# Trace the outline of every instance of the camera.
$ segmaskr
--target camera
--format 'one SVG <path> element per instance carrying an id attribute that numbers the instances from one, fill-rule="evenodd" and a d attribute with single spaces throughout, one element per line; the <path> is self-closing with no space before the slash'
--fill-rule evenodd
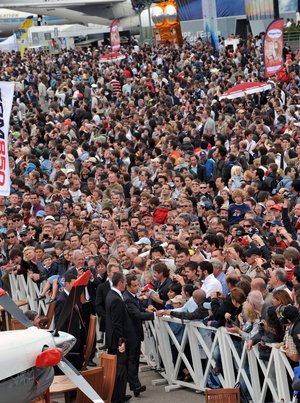
<path id="1" fill-rule="evenodd" d="M 257 228 L 253 228 L 249 230 L 248 233 L 250 236 L 254 235 L 255 234 L 259 234 L 259 230 Z"/>
<path id="2" fill-rule="evenodd" d="M 233 327 L 233 321 L 231 319 L 227 319 L 229 320 L 226 320 L 226 327 L 230 328 Z"/>
<path id="3" fill-rule="evenodd" d="M 238 237 L 242 237 L 242 236 L 246 235 L 244 231 L 242 230 L 237 230 L 236 233 L 237 238 Z"/>

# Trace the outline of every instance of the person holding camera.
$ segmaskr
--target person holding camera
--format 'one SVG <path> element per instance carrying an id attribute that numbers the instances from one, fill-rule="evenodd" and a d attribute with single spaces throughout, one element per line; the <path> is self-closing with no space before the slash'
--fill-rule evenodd
<path id="1" fill-rule="evenodd" d="M 249 248 L 244 254 L 246 258 L 247 264 L 248 262 L 249 267 L 246 273 L 246 275 L 247 275 L 253 279 L 259 274 L 264 274 L 264 269 L 263 271 L 262 264 L 263 262 L 261 258 L 262 254 L 260 248 L 258 247 L 253 243 L 251 243 Z"/>

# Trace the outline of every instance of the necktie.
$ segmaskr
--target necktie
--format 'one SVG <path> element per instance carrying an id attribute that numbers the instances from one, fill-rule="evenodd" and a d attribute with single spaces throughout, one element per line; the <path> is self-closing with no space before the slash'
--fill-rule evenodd
<path id="1" fill-rule="evenodd" d="M 85 304 L 86 302 L 85 292 L 84 290 L 81 294 L 80 299 L 81 304 Z"/>

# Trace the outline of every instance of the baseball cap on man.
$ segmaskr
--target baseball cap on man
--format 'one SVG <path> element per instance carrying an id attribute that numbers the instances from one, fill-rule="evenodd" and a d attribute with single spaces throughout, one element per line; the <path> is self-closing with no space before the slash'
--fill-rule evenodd
<path id="1" fill-rule="evenodd" d="M 46 216 L 46 214 L 44 210 L 39 210 L 36 215 L 37 218 L 44 217 Z"/>
<path id="2" fill-rule="evenodd" d="M 55 216 L 49 215 L 47 217 L 46 215 L 45 221 L 49 220 L 50 222 L 50 220 L 55 221 L 56 221 L 54 217 Z"/>
<path id="3" fill-rule="evenodd" d="M 298 309 L 294 306 L 290 305 L 286 305 L 282 311 L 281 309 L 280 316 L 281 317 L 282 317 L 284 321 L 284 323 L 288 323 L 288 321 L 293 322 L 295 319 L 299 314 Z"/>
<path id="4" fill-rule="evenodd" d="M 253 245 L 245 252 L 245 256 L 248 257 L 254 255 L 256 255 L 261 256 L 261 252 L 260 248 L 256 247 L 258 246 Z"/>
<path id="5" fill-rule="evenodd" d="M 276 204 L 272 206 L 271 205 L 270 209 L 275 209 L 279 211 L 283 210 L 282 209 L 282 205 Z"/>
<path id="6" fill-rule="evenodd" d="M 137 245 L 151 245 L 151 242 L 149 238 L 143 237 L 140 239 L 138 239 L 140 240 L 134 243 Z"/>
<path id="7" fill-rule="evenodd" d="M 93 163 L 97 163 L 97 159 L 94 157 L 90 157 L 85 161 L 88 162 Z"/>
<path id="8" fill-rule="evenodd" d="M 185 304 L 186 301 L 182 295 L 177 295 L 169 301 L 171 301 L 171 303 L 178 303 Z"/>
<path id="9" fill-rule="evenodd" d="M 272 221 L 272 225 L 275 225 L 282 226 L 282 222 L 280 220 L 276 220 L 276 219 Z"/>

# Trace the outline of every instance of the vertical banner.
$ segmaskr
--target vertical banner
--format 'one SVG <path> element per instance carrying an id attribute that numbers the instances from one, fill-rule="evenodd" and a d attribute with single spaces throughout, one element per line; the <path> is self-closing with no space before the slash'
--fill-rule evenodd
<path id="1" fill-rule="evenodd" d="M 111 25 L 110 30 L 110 40 L 112 51 L 113 52 L 118 52 L 120 49 L 120 43 L 119 26 L 119 22 L 118 20 L 114 20 Z"/>
<path id="2" fill-rule="evenodd" d="M 14 90 L 14 82 L 0 82 L 0 196 L 10 196 L 10 172 L 9 168 L 8 147 L 8 132 L 9 128 L 10 116 L 12 105 Z"/>
<path id="3" fill-rule="evenodd" d="M 284 65 L 283 56 L 283 41 L 284 19 L 277 19 L 272 22 L 268 27 L 265 34 L 264 43 L 264 59 L 265 73 L 265 77 L 270 77 L 274 75 L 283 69 Z"/>
<path id="4" fill-rule="evenodd" d="M 211 38 L 212 44 L 215 48 L 219 48 L 219 44 L 217 32 L 217 19 L 216 0 L 202 0 L 202 9 L 204 24 L 204 29 L 208 36 L 208 38 Z"/>
<path id="5" fill-rule="evenodd" d="M 28 29 L 32 27 L 33 23 L 33 16 L 28 16 L 20 27 L 19 31 L 17 33 L 18 40 L 20 45 L 20 52 L 21 58 L 23 58 L 25 51 L 28 47 L 29 44 L 28 39 Z"/>

